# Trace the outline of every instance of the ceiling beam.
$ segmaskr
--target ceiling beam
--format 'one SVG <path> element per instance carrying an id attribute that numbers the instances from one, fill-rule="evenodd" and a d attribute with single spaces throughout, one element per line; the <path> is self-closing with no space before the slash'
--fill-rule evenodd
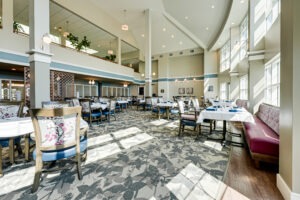
<path id="1" fill-rule="evenodd" d="M 174 25 L 187 36 L 196 43 L 200 47 L 204 49 L 208 48 L 207 47 L 203 42 L 190 31 L 184 26 L 168 13 L 164 11 L 163 14 L 166 18 L 168 20 Z"/>

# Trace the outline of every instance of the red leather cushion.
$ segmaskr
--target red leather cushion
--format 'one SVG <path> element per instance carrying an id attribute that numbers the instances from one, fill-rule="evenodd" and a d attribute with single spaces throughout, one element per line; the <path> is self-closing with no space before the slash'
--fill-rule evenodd
<path id="1" fill-rule="evenodd" d="M 253 116 L 255 121 L 254 123 L 245 122 L 244 124 L 245 130 L 245 136 L 249 147 L 251 151 L 251 152 L 256 153 L 265 154 L 267 155 L 279 157 L 279 137 L 276 133 L 257 117 Z"/>

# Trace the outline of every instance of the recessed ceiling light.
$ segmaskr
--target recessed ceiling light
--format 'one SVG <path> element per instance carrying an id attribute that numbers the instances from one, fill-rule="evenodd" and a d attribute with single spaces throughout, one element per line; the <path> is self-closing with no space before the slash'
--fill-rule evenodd
<path id="1" fill-rule="evenodd" d="M 145 37 L 145 35 L 143 34 L 141 34 L 141 37 Z"/>
<path id="2" fill-rule="evenodd" d="M 216 7 L 214 6 L 213 4 L 211 7 L 212 9 Z"/>
<path id="3" fill-rule="evenodd" d="M 16 69 L 17 68 L 12 68 L 11 70 L 15 71 Z"/>
<path id="4" fill-rule="evenodd" d="M 166 28 L 161 29 L 165 32 L 166 30 Z"/>
<path id="5" fill-rule="evenodd" d="M 181 45 L 184 43 L 181 41 L 178 43 Z"/>
<path id="6" fill-rule="evenodd" d="M 171 37 L 172 38 L 176 37 L 172 34 Z"/>
<path id="7" fill-rule="evenodd" d="M 167 45 L 162 45 L 162 48 L 165 48 L 166 46 Z"/>
<path id="8" fill-rule="evenodd" d="M 208 26 L 207 28 L 206 26 L 206 30 L 209 30 Z"/>
<path id="9" fill-rule="evenodd" d="M 236 23 L 233 22 L 230 24 L 234 25 Z"/>
<path id="10" fill-rule="evenodd" d="M 245 0 L 240 0 L 240 4 L 241 2 L 243 5 L 244 1 Z"/>
<path id="11" fill-rule="evenodd" d="M 185 16 L 185 19 L 188 20 L 190 18 L 187 16 Z"/>

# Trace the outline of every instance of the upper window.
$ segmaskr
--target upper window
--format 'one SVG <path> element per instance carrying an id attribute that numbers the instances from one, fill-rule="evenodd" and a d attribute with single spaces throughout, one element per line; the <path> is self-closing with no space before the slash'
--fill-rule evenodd
<path id="1" fill-rule="evenodd" d="M 266 5 L 266 29 L 269 30 L 272 25 L 276 19 L 277 19 L 280 12 L 280 1 L 278 0 L 267 0 Z"/>
<path id="2" fill-rule="evenodd" d="M 220 72 L 222 72 L 230 68 L 230 39 L 221 49 L 220 67 Z"/>
<path id="3" fill-rule="evenodd" d="M 226 100 L 227 98 L 227 89 L 226 84 L 227 86 L 226 82 L 222 83 L 221 82 L 220 89 L 220 99 L 222 100 Z"/>
<path id="4" fill-rule="evenodd" d="M 240 99 L 247 100 L 248 98 L 248 75 L 245 75 L 241 77 L 240 80 Z"/>
<path id="5" fill-rule="evenodd" d="M 277 59 L 265 66 L 265 102 L 272 105 L 279 106 L 280 106 L 280 59 Z"/>
<path id="6" fill-rule="evenodd" d="M 242 22 L 240 26 L 240 58 L 241 60 L 246 56 L 248 48 L 248 16 L 246 16 L 244 20 Z"/>
<path id="7" fill-rule="evenodd" d="M 2 28 L 2 0 L 0 0 L 0 28 Z"/>

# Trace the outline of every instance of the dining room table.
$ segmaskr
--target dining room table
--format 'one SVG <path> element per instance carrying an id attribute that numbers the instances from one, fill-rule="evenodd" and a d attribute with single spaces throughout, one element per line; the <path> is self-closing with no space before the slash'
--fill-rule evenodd
<path id="1" fill-rule="evenodd" d="M 94 110 L 100 109 L 104 110 L 108 108 L 109 106 L 109 102 L 93 102 L 91 105 L 91 109 Z"/>
<path id="2" fill-rule="evenodd" d="M 230 143 L 230 144 L 234 144 L 238 146 L 242 146 L 242 144 L 237 142 L 230 141 L 226 141 L 227 126 L 227 122 L 231 121 L 234 122 L 250 122 L 254 123 L 254 119 L 252 114 L 250 113 L 245 109 L 241 107 L 231 106 L 211 106 L 200 112 L 196 123 L 200 125 L 203 123 L 205 119 L 220 121 L 223 121 L 222 139 L 221 140 L 223 145 Z"/>
<path id="3" fill-rule="evenodd" d="M 169 102 L 163 102 L 157 103 L 157 105 L 159 108 L 163 108 L 166 109 L 166 113 L 168 121 L 170 118 L 170 109 L 175 108 L 173 107 L 177 107 L 177 103 L 168 101 Z"/>

